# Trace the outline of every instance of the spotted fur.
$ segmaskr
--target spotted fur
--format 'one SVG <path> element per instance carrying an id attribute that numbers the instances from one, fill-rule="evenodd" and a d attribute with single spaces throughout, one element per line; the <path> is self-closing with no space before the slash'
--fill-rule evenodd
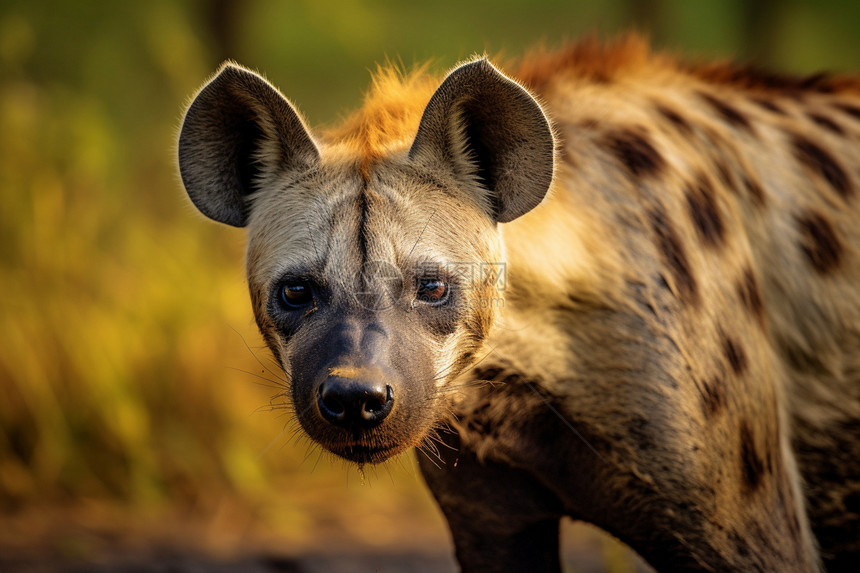
<path id="1" fill-rule="evenodd" d="M 463 571 L 558 571 L 558 522 L 563 515 L 589 521 L 628 543 L 660 571 L 847 571 L 860 560 L 860 213 L 860 79 L 839 76 L 783 77 L 727 64 L 689 65 L 650 51 L 642 40 L 630 35 L 608 46 L 589 39 L 554 52 L 539 50 L 510 65 L 511 75 L 537 99 L 482 60 L 465 64 L 441 82 L 423 68 L 410 75 L 380 69 L 362 108 L 336 128 L 311 136 L 294 108 L 258 76 L 229 65 L 201 91 L 188 113 L 180 140 L 180 168 L 191 198 L 210 218 L 249 227 L 248 271 L 253 308 L 265 338 L 291 378 L 300 420 L 314 439 L 346 458 L 375 462 L 422 442 L 421 468 L 452 529 Z M 351 334 L 373 326 L 402 341 L 388 345 L 382 370 L 349 363 L 337 372 L 399 372 L 402 395 L 391 421 L 351 441 L 314 419 L 314 403 L 301 388 L 302 371 L 321 367 L 328 345 L 302 346 L 302 340 L 326 340 L 326 324 L 349 317 Z M 350 296 L 365 261 L 388 261 L 402 270 L 415 259 L 455 262 L 506 262 L 506 290 L 486 281 L 462 292 L 466 305 L 446 312 L 423 308 L 387 323 L 383 311 L 359 312 Z M 271 294 L 285 273 L 304 268 L 330 293 L 339 314 L 316 314 L 285 322 Z M 479 303 L 488 297 L 502 302 L 489 308 Z M 450 446 L 434 449 L 427 435 Z"/>

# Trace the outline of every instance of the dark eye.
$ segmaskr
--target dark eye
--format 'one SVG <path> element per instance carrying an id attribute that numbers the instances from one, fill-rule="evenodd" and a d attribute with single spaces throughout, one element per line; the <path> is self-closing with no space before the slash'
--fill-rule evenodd
<path id="1" fill-rule="evenodd" d="M 312 303 L 313 297 L 310 287 L 304 283 L 290 283 L 283 285 L 281 291 L 281 299 L 286 308 L 292 310 L 300 309 Z"/>
<path id="2" fill-rule="evenodd" d="M 444 281 L 437 279 L 429 279 L 425 278 L 418 281 L 417 299 L 422 302 L 433 305 L 439 305 L 443 304 L 447 301 L 449 293 L 449 285 Z"/>

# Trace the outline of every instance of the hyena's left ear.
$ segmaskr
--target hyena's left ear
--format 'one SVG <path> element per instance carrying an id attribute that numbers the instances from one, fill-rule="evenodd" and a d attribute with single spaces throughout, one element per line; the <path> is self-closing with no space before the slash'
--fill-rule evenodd
<path id="1" fill-rule="evenodd" d="M 178 144 L 180 174 L 191 200 L 203 214 L 217 221 L 239 227 L 246 226 L 250 208 L 249 197 L 266 179 L 291 171 L 305 169 L 319 158 L 319 153 L 301 118 L 289 102 L 278 90 L 257 74 L 228 62 L 198 93 L 185 115 Z"/>
<path id="2" fill-rule="evenodd" d="M 543 199 L 552 181 L 554 165 L 554 138 L 548 121 L 541 107 L 525 89 L 501 73 L 484 58 L 460 66 L 449 74 L 430 100 L 423 114 L 417 134 L 409 155 L 417 163 L 455 171 L 455 176 L 482 195 L 479 199 L 497 222 L 508 222 L 528 212 Z"/>

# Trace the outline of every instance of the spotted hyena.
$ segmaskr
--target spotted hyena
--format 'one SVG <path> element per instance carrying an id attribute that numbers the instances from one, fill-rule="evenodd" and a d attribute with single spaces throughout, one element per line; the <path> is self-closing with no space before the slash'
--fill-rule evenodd
<path id="1" fill-rule="evenodd" d="M 291 104 L 258 74 L 228 63 L 199 92 L 187 112 L 179 140 L 180 169 L 187 191 L 198 209 L 216 221 L 249 228 L 247 267 L 253 309 L 260 331 L 290 380 L 289 391 L 302 427 L 316 442 L 358 464 L 379 462 L 419 445 L 422 471 L 449 523 L 463 571 L 558 571 L 558 524 L 563 515 L 591 522 L 629 544 L 658 570 L 790 571 L 849 570 L 860 558 L 860 78 L 814 76 L 801 79 L 769 75 L 729 65 L 692 66 L 655 54 L 633 36 L 605 48 L 591 41 L 526 57 L 506 76 L 484 58 L 468 61 L 440 80 L 421 72 L 405 75 L 381 69 L 362 108 L 337 128 L 312 134 Z"/>

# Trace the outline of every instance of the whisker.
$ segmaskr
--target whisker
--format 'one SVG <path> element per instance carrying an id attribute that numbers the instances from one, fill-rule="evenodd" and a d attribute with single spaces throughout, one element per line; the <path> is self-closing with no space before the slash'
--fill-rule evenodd
<path id="1" fill-rule="evenodd" d="M 312 441 L 308 441 L 305 447 L 305 454 L 302 460 L 299 465 L 299 467 L 303 466 L 307 461 L 313 453 L 317 452 L 317 445 Z"/>
<path id="2" fill-rule="evenodd" d="M 260 365 L 261 367 L 266 368 L 266 366 L 260 360 L 247 342 L 243 335 L 236 329 L 232 325 L 228 325 L 234 332 L 236 334 L 239 336 L 246 348 Z"/>
<path id="3" fill-rule="evenodd" d="M 254 461 L 259 461 L 270 449 L 286 432 L 286 426 L 259 454 Z"/>
<path id="4" fill-rule="evenodd" d="M 417 239 L 415 243 L 406 258 L 408 260 L 409 260 L 413 252 L 417 246 L 425 231 L 430 221 L 436 212 L 435 208 L 428 218 Z"/>
<path id="5" fill-rule="evenodd" d="M 424 455 L 429 462 L 434 465 L 437 469 L 442 469 L 440 463 L 445 463 L 441 459 L 433 455 L 429 452 L 426 449 L 422 444 L 416 448 L 420 453 Z M 435 457 L 439 460 L 438 464 L 434 457 Z"/>
<path id="6" fill-rule="evenodd" d="M 436 395 L 442 395 L 453 394 L 460 390 L 480 388 L 486 386 L 494 387 L 497 383 L 491 380 L 473 379 L 465 380 L 456 384 L 450 384 L 441 388 L 439 388 Z M 430 397 L 429 399 L 433 399 L 435 397 Z"/>
<path id="7" fill-rule="evenodd" d="M 299 443 L 304 439 L 308 439 L 307 435 L 299 428 L 294 428 L 292 431 L 292 435 L 288 442 L 291 447 L 299 448 L 301 444 Z"/>
<path id="8" fill-rule="evenodd" d="M 283 369 L 280 363 L 272 356 L 268 354 L 264 358 L 274 367 L 272 368 L 281 372 L 286 376 L 286 372 Z"/>
<path id="9" fill-rule="evenodd" d="M 458 362 L 455 360 L 450 364 L 442 368 L 429 378 L 418 381 L 420 382 L 437 382 L 447 375 L 453 368 L 457 366 Z M 462 372 L 457 375 L 462 376 L 473 370 L 495 350 L 493 346 L 486 354 L 477 361 L 471 365 Z"/>
<path id="10" fill-rule="evenodd" d="M 452 432 L 454 431 L 448 422 L 442 422 L 439 426 L 446 426 L 443 428 L 439 427 L 433 429 L 431 434 L 427 436 L 436 444 L 440 445 L 453 451 L 458 451 L 458 448 L 452 446 L 446 442 L 438 435 L 438 431 L 441 430 Z"/>
<path id="11" fill-rule="evenodd" d="M 392 486 L 396 486 L 396 481 L 395 481 L 393 473 L 392 473 L 390 464 L 386 463 L 387 464 L 383 464 L 390 481 L 391 481 Z M 397 456 L 398 459 L 401 456 Z"/>
<path id="12" fill-rule="evenodd" d="M 422 442 L 422 447 L 427 451 L 431 453 L 436 457 L 441 459 L 440 451 L 439 451 L 438 447 L 432 437 L 428 435 Z"/>
<path id="13" fill-rule="evenodd" d="M 323 456 L 324 452 L 322 449 L 319 449 L 319 454 L 316 461 L 313 466 L 310 473 L 313 474 L 315 471 L 319 463 Z"/>
<path id="14" fill-rule="evenodd" d="M 236 367 L 227 367 L 228 369 L 244 373 L 269 383 L 270 384 L 264 384 L 255 381 L 254 383 L 264 387 L 273 388 L 280 388 L 284 387 L 284 383 L 279 379 L 274 380 L 266 377 L 260 374 Z"/>

